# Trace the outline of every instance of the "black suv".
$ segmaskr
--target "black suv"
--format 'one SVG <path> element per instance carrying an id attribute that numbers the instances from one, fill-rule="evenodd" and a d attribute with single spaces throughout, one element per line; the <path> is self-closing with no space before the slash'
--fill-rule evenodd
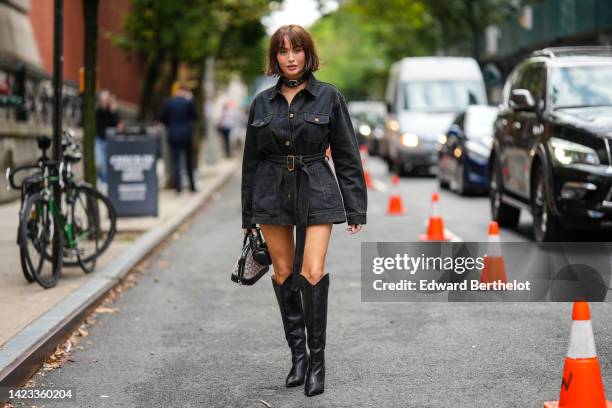
<path id="1" fill-rule="evenodd" d="M 567 229 L 599 229 L 612 228 L 612 47 L 572 47 L 568 48 L 549 48 L 535 52 L 513 70 L 505 84 L 499 113 L 494 125 L 495 129 L 490 165 L 490 201 L 493 219 L 503 226 L 517 226 L 521 209 L 526 209 L 532 212 L 534 237 L 538 241 L 565 241 Z"/>

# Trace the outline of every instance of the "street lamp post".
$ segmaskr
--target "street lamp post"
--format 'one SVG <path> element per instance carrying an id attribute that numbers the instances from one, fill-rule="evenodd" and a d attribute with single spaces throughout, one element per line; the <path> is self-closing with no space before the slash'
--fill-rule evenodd
<path id="1" fill-rule="evenodd" d="M 53 160 L 58 162 L 61 158 L 61 142 L 62 120 L 62 109 L 63 57 L 63 0 L 55 0 L 54 29 L 54 53 L 53 76 L 53 141 L 52 145 Z M 61 239 L 61 232 L 55 229 L 53 235 L 52 256 L 53 258 L 52 263 L 59 262 L 62 256 Z M 61 190 L 57 184 L 53 190 L 54 200 L 58 211 L 61 212 Z M 57 171 L 57 175 L 61 177 L 58 166 Z"/>
<path id="2" fill-rule="evenodd" d="M 55 0 L 54 33 L 54 48 L 53 81 L 53 160 L 60 160 L 61 150 L 62 108 L 61 104 L 62 100 L 63 64 L 63 0 Z"/>

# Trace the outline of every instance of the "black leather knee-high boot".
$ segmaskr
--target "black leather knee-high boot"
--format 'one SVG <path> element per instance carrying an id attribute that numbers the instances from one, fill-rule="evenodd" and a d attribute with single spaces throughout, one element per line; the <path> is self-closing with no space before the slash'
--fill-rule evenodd
<path id="1" fill-rule="evenodd" d="M 292 387 L 304 384 L 304 382 L 307 366 L 306 340 L 304 320 L 300 292 L 290 290 L 290 279 L 288 279 L 280 286 L 272 279 L 273 286 L 280 309 L 286 340 L 291 350 L 292 358 L 292 367 L 286 379 L 286 387 Z"/>
<path id="2" fill-rule="evenodd" d="M 324 393 L 325 369 L 324 352 L 326 340 L 327 310 L 327 305 L 329 282 L 329 276 L 327 273 L 317 284 L 311 285 L 309 281 L 300 274 L 300 288 L 302 292 L 304 315 L 307 333 L 307 341 L 309 349 L 309 363 L 305 383 L 305 395 L 312 396 Z"/>

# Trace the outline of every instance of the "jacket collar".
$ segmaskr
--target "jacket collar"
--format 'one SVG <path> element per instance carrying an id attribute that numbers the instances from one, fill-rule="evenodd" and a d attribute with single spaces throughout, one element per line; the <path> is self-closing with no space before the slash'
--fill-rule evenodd
<path id="1" fill-rule="evenodd" d="M 308 79 L 306 85 L 304 89 L 312 95 L 316 97 L 317 95 L 317 84 L 318 82 L 312 72 L 306 73 Z M 274 88 L 268 97 L 269 100 L 273 100 L 277 95 L 281 93 L 282 79 L 281 81 L 280 76 Z"/>

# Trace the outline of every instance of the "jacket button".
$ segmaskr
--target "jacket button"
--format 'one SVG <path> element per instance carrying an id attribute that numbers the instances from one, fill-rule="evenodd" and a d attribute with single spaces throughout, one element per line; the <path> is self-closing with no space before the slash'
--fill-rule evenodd
<path id="1" fill-rule="evenodd" d="M 290 144 L 291 144 L 289 140 L 286 140 L 285 143 L 286 146 L 290 146 Z"/>
<path id="2" fill-rule="evenodd" d="M 289 113 L 289 118 L 293 118 L 294 117 L 294 113 Z"/>

